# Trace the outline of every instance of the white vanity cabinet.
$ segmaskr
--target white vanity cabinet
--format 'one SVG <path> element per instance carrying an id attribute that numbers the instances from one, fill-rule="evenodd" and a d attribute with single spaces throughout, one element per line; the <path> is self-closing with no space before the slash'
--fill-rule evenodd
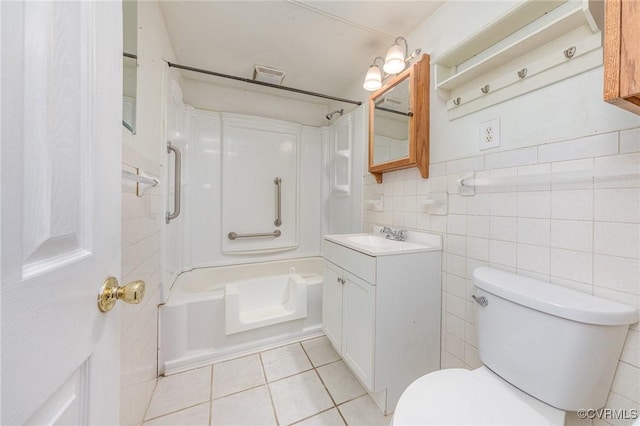
<path id="1" fill-rule="evenodd" d="M 326 261 L 325 265 L 323 297 L 323 328 L 326 335 L 339 353 L 365 386 L 369 389 L 373 389 L 373 352 L 375 317 L 375 286 L 346 271 L 330 261 Z"/>
<path id="2" fill-rule="evenodd" d="M 323 282 L 322 307 L 323 331 L 339 354 L 342 350 L 342 322 L 343 286 L 342 281 L 344 278 L 344 271 L 336 265 L 328 261 L 325 261 Z"/>
<path id="3" fill-rule="evenodd" d="M 430 237 L 422 244 L 391 242 L 388 247 L 374 247 L 354 243 L 347 238 L 362 242 L 361 234 L 325 236 L 323 243 L 325 266 L 323 286 L 323 330 L 334 347 L 354 374 L 372 395 L 375 402 L 385 414 L 392 413 L 403 390 L 415 379 L 440 367 L 441 274 L 441 245 L 439 236 L 423 234 Z M 378 244 L 378 240 L 373 240 L 372 244 Z M 395 249 L 394 243 L 401 249 Z"/>

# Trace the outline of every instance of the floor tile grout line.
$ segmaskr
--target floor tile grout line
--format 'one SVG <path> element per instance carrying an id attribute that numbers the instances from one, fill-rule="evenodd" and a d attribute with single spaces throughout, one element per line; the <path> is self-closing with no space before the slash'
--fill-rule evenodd
<path id="1" fill-rule="evenodd" d="M 302 340 L 292 342 L 284 344 L 274 347 L 263 350 L 258 350 L 254 352 L 246 353 L 232 358 L 215 361 L 211 363 L 192 367 L 172 373 L 168 375 L 162 375 L 157 378 L 159 379 L 162 377 L 169 377 L 174 376 L 207 367 L 212 367 L 215 365 L 237 360 L 240 359 L 245 358 L 278 349 L 288 346 L 297 344 L 301 344 L 304 342 L 319 339 L 326 336 L 324 335 L 306 338 Z"/>
<path id="2" fill-rule="evenodd" d="M 313 363 L 311 363 L 311 368 L 304 370 L 298 372 L 293 374 L 270 381 L 267 377 L 266 372 L 264 368 L 264 363 L 261 356 L 262 352 L 246 356 L 242 356 L 237 358 L 224 361 L 220 363 L 212 364 L 211 367 L 214 367 L 215 365 L 228 362 L 233 361 L 251 356 L 258 356 L 260 360 L 261 368 L 263 372 L 263 377 L 266 382 L 256 385 L 237 391 L 227 394 L 216 397 L 213 396 L 213 391 L 211 394 L 211 401 L 213 401 L 224 398 L 241 393 L 245 391 L 253 389 L 266 385 L 270 383 L 275 383 L 295 376 L 303 373 L 308 372 L 314 369 Z M 340 360 L 330 362 L 322 365 L 322 366 L 331 364 L 340 361 Z M 290 345 L 285 345 L 281 347 L 289 346 Z M 271 349 L 268 350 L 263 352 L 271 351 Z M 198 368 L 204 368 L 203 366 Z M 213 383 L 213 377 L 212 379 L 212 385 Z"/>
<path id="3" fill-rule="evenodd" d="M 308 356 L 306 356 L 309 366 L 310 367 L 305 369 L 287 376 L 276 378 L 278 379 L 270 380 L 267 376 L 267 382 L 271 383 L 280 380 L 299 374 L 303 372 L 309 371 L 313 368 L 313 364 L 310 360 Z M 302 351 L 306 354 L 302 345 L 302 340 L 297 342 L 292 343 L 277 348 L 271 349 L 261 352 L 261 354 L 267 352 L 271 352 L 271 351 L 288 347 L 292 347 L 298 345 L 299 345 Z M 284 358 L 280 358 L 275 361 L 282 361 Z M 293 358 L 290 356 L 285 358 L 289 358 Z M 266 376 L 266 369 L 265 374 Z"/>
<path id="4" fill-rule="evenodd" d="M 296 421 L 295 422 L 288 425 L 289 426 L 293 426 L 298 424 L 302 422 L 310 419 L 316 416 L 327 412 L 333 409 L 336 409 L 337 411 L 337 407 L 335 406 L 333 406 L 316 413 L 309 416 Z"/>
<path id="5" fill-rule="evenodd" d="M 148 413 L 149 409 L 149 408 L 151 405 L 151 401 L 153 400 L 153 396 L 154 396 L 157 389 L 160 378 L 157 378 L 155 382 L 153 390 L 151 394 L 151 398 L 150 398 L 148 403 L 145 409 L 143 416 L 143 423 L 147 420 L 146 417 Z"/>
<path id="6" fill-rule="evenodd" d="M 220 400 L 229 397 L 237 395 L 246 391 L 253 390 L 260 387 L 264 386 L 268 384 L 268 382 L 264 381 L 266 382 L 257 385 L 251 386 L 247 388 L 231 393 L 216 397 L 211 399 L 212 402 Z"/>
<path id="7" fill-rule="evenodd" d="M 288 379 L 302 373 L 308 372 L 314 369 L 313 365 L 312 367 L 289 375 L 287 376 L 281 377 L 273 380 L 269 380 L 267 379 L 266 383 L 275 383 L 283 380 Z"/>
<path id="8" fill-rule="evenodd" d="M 333 406 L 321 411 L 315 413 L 309 416 L 290 424 L 292 425 L 320 414 L 333 408 L 337 408 L 334 401 L 316 369 L 301 341 L 296 343 L 300 345 L 300 346 L 308 361 L 311 366 L 311 369 L 301 371 L 297 373 L 268 383 L 273 383 L 305 373 L 312 371 L 314 371 L 319 378 L 322 385 L 329 396 Z M 275 406 L 274 409 L 275 412 Z"/>
<path id="9" fill-rule="evenodd" d="M 359 395 L 340 403 L 336 405 L 336 408 L 338 408 L 350 402 L 352 402 L 365 396 L 369 396 L 369 395 L 365 388 L 365 393 Z M 378 409 L 376 405 L 376 409 L 380 412 L 379 407 Z M 385 416 L 384 414 L 381 415 Z"/>
<path id="10" fill-rule="evenodd" d="M 272 410 L 276 423 L 276 425 L 280 425 L 277 412 L 275 406 L 269 383 L 270 383 L 267 378 L 266 371 L 264 366 L 264 362 L 262 357 L 262 353 L 261 351 L 258 355 L 260 362 L 264 378 L 266 383 L 265 384 L 268 392 Z"/>
<path id="11" fill-rule="evenodd" d="M 203 401 L 192 405 L 183 407 L 177 410 L 171 411 L 151 418 L 145 419 L 144 419 L 143 423 L 144 423 L 164 417 L 175 414 L 182 411 L 196 407 L 202 405 L 210 403 L 212 401 Z"/>
<path id="12" fill-rule="evenodd" d="M 301 340 L 300 342 L 297 342 L 300 346 L 308 361 L 312 368 L 307 370 L 301 371 L 297 373 L 284 378 L 279 379 L 268 383 L 273 383 L 279 381 L 302 374 L 307 372 L 314 371 L 319 379 L 322 385 L 330 399 L 332 404 L 332 406 L 324 410 L 322 410 L 304 418 L 296 421 L 292 425 L 303 421 L 335 408 L 343 420 L 344 422 L 344 419 L 338 409 L 334 399 L 333 398 L 326 385 L 322 379 L 317 369 L 320 366 L 315 366 Z M 332 363 L 322 364 L 327 365 Z"/>
<path id="13" fill-rule="evenodd" d="M 301 345 L 305 354 L 309 359 L 309 360 L 314 367 L 313 369 L 318 377 L 334 406 L 329 409 L 325 410 L 326 411 L 330 410 L 331 408 L 335 408 L 338 414 L 346 426 L 348 424 L 346 420 L 338 407 L 334 398 L 321 376 L 318 370 L 319 366 L 315 366 L 311 360 L 309 355 L 303 345 Z M 342 361 L 342 357 L 337 360 L 323 365 L 328 365 Z M 311 417 L 318 415 L 325 411 L 320 412 L 315 414 Z"/>
<path id="14" fill-rule="evenodd" d="M 302 342 L 314 340 L 322 338 L 324 336 L 318 336 L 292 343 L 287 344 L 252 354 L 242 356 L 220 362 L 194 368 L 176 373 L 176 375 L 205 368 L 210 368 L 209 400 L 204 401 L 156 416 L 152 418 L 145 418 L 143 422 L 151 421 L 209 403 L 209 411 L 208 415 L 209 425 L 213 425 L 213 401 L 231 396 L 266 385 L 268 391 L 274 416 L 278 425 L 280 425 L 274 403 L 269 384 L 284 380 L 314 370 L 319 378 L 333 405 L 312 415 L 299 420 L 291 424 L 296 424 L 310 418 L 331 410 L 335 408 L 346 425 L 347 423 L 339 408 L 317 370 L 318 368 L 336 363 L 342 361 L 342 358 L 319 365 L 315 366 Z M 221 364 L 226 362 L 248 357 L 254 355 L 258 355 L 263 375 L 264 383 L 226 395 L 214 398 L 213 394 L 214 378 L 214 368 L 216 364 Z M 264 353 L 276 349 L 297 344 L 300 345 L 312 368 L 271 381 L 268 381 L 262 355 Z M 367 395 L 366 390 L 364 394 L 340 403 L 342 405 Z M 160 377 L 156 382 L 153 393 L 154 395 L 157 388 Z M 145 417 L 148 411 L 150 403 L 145 412 Z"/>
<path id="15" fill-rule="evenodd" d="M 317 369 L 314 369 L 325 390 L 329 396 L 332 403 L 333 403 L 333 407 L 331 408 L 335 408 L 345 425 L 347 425 L 346 419 L 345 419 L 343 415 L 339 409 L 337 404 L 333 396 L 330 392 L 327 386 L 324 382 Z M 320 413 L 316 413 L 316 415 L 318 414 Z"/>
<path id="16" fill-rule="evenodd" d="M 261 358 L 259 353 L 255 353 L 253 354 L 240 356 L 236 358 L 227 360 L 217 363 L 211 364 L 212 370 L 212 386 L 213 384 L 213 370 L 216 365 L 223 364 L 239 360 L 245 358 L 254 357 L 258 357 L 258 361 L 260 365 L 263 376 L 263 382 L 237 391 L 215 397 L 212 389 L 211 397 L 211 401 L 214 401 L 241 393 L 245 391 L 255 389 L 268 383 Z"/>

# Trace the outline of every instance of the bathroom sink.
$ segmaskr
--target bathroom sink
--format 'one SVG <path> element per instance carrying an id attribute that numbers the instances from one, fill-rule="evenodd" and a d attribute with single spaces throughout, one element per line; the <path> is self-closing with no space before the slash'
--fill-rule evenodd
<path id="1" fill-rule="evenodd" d="M 441 250 L 441 240 L 439 235 L 410 231 L 407 234 L 406 241 L 399 241 L 388 239 L 378 233 L 370 234 L 363 233 L 357 234 L 344 234 L 326 235 L 324 238 L 328 240 L 355 250 L 372 256 L 391 255 L 424 251 Z"/>
<path id="2" fill-rule="evenodd" d="M 357 245 L 366 246 L 378 249 L 394 250 L 395 251 L 420 248 L 422 246 L 404 241 L 396 241 L 375 235 L 365 234 L 363 235 L 355 235 L 347 237 L 347 240 Z"/>

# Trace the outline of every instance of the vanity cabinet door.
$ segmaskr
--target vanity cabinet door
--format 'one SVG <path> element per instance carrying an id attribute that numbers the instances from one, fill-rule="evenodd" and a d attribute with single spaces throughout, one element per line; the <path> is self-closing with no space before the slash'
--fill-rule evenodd
<path id="1" fill-rule="evenodd" d="M 363 383 L 369 391 L 374 391 L 373 369 L 374 363 L 375 302 L 375 291 L 376 287 L 345 271 L 345 282 L 343 292 L 343 326 L 342 355 L 344 360 Z"/>
<path id="2" fill-rule="evenodd" d="M 331 342 L 338 353 L 342 352 L 342 328 L 343 296 L 343 287 L 342 280 L 343 270 L 331 262 L 325 261 L 323 281 L 322 318 L 323 326 L 323 330 L 325 334 Z"/>

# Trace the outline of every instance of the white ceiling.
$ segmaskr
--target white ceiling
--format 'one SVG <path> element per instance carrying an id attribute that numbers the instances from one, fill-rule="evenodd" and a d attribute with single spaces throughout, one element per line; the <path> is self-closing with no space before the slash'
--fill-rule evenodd
<path id="1" fill-rule="evenodd" d="M 161 5 L 170 38 L 177 57 L 177 63 L 246 78 L 253 78 L 254 64 L 276 68 L 287 72 L 282 85 L 332 95 L 336 95 L 364 73 L 374 57 L 383 55 L 398 35 L 405 36 L 445 2 L 440 0 L 416 1 L 162 1 Z M 207 77 L 186 71 L 182 74 L 188 78 L 215 80 L 216 84 L 238 86 L 229 80 Z M 247 90 L 257 90 L 255 86 L 244 84 Z M 408 46 L 411 50 L 425 46 Z M 286 92 L 279 91 L 280 97 Z"/>

